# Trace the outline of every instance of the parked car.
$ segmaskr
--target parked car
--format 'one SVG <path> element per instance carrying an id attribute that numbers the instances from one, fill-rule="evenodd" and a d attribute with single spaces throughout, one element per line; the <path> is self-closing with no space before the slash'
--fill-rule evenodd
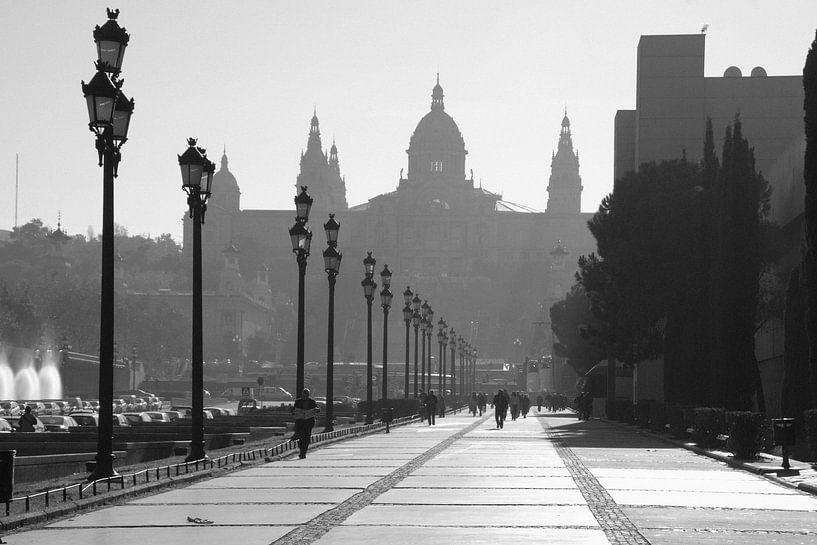
<path id="1" fill-rule="evenodd" d="M 121 414 L 113 414 L 113 427 L 131 427 L 131 423 L 125 415 Z"/>
<path id="2" fill-rule="evenodd" d="M 0 433 L 10 433 L 14 431 L 11 425 L 6 419 L 2 418 L 0 418 Z"/>
<path id="3" fill-rule="evenodd" d="M 179 413 L 181 418 L 192 418 L 192 406 L 171 406 L 171 410 Z"/>
<path id="4" fill-rule="evenodd" d="M 15 416 L 21 414 L 23 409 L 19 405 L 16 401 L 6 400 L 4 401 L 0 401 L 0 413 L 4 416 Z"/>
<path id="5" fill-rule="evenodd" d="M 130 423 L 131 425 L 140 423 L 151 422 L 151 419 L 146 412 L 127 412 L 122 414 Z"/>
<path id="6" fill-rule="evenodd" d="M 78 423 L 70 416 L 56 415 L 45 415 L 38 418 L 44 424 L 47 431 L 52 432 L 68 432 L 73 427 L 77 427 Z"/>
<path id="7" fill-rule="evenodd" d="M 234 409 L 215 407 L 205 407 L 204 409 L 211 412 L 214 417 L 221 416 L 231 416 L 235 415 Z"/>
<path id="8" fill-rule="evenodd" d="M 19 425 L 20 416 L 10 416 L 5 418 L 8 422 L 13 428 L 15 432 L 19 432 L 20 423 Z M 46 430 L 45 426 L 39 418 L 35 417 L 37 422 L 34 425 L 34 432 L 45 432 Z"/>
<path id="9" fill-rule="evenodd" d="M 249 414 L 258 409 L 259 409 L 259 404 L 257 400 L 249 398 L 245 398 L 238 401 L 237 414 L 240 415 L 244 415 Z"/>
<path id="10" fill-rule="evenodd" d="M 52 415 L 62 415 L 63 411 L 62 407 L 55 401 L 44 401 L 42 402 L 45 407 L 43 414 Z"/>
<path id="11" fill-rule="evenodd" d="M 148 415 L 152 422 L 164 423 L 168 423 L 172 422 L 169 415 L 165 412 L 153 411 L 150 411 L 143 413 Z"/>
<path id="12" fill-rule="evenodd" d="M 183 418 L 180 412 L 170 410 L 172 411 L 164 411 L 164 412 L 169 418 L 171 422 L 175 422 L 182 418 Z"/>
<path id="13" fill-rule="evenodd" d="M 72 411 L 68 414 L 77 422 L 78 426 L 83 427 L 97 427 L 99 415 L 97 413 L 89 411 Z"/>
<path id="14" fill-rule="evenodd" d="M 31 407 L 32 411 L 35 415 L 46 414 L 46 407 L 44 403 L 39 401 L 24 401 L 21 405 L 24 407 L 28 406 Z"/>
<path id="15" fill-rule="evenodd" d="M 157 411 L 161 411 L 163 404 L 161 400 L 156 396 L 151 396 L 147 397 L 148 406 L 149 410 Z"/>

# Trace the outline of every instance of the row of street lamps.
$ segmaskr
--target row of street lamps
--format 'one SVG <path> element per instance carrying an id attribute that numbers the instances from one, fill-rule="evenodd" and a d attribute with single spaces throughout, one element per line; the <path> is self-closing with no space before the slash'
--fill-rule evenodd
<path id="1" fill-rule="evenodd" d="M 96 73 L 88 84 L 81 82 L 87 104 L 90 130 L 96 135 L 95 145 L 103 172 L 103 216 L 102 241 L 99 398 L 100 404 L 96 464 L 89 481 L 114 476 L 113 452 L 114 284 L 114 180 L 117 176 L 122 146 L 126 141 L 135 101 L 124 96 L 120 75 L 123 58 L 130 36 L 117 22 L 119 11 L 107 9 L 108 21 L 94 30 L 93 34 L 97 49 Z M 188 147 L 178 159 L 193 229 L 192 416 L 191 445 L 187 461 L 205 459 L 203 401 L 202 274 L 201 229 L 212 188 L 215 166 L 194 138 L 188 138 Z M 304 185 L 295 199 L 296 220 L 289 232 L 299 271 L 296 379 L 296 391 L 299 396 L 304 388 L 304 300 L 306 263 L 310 253 L 312 233 L 306 226 L 313 201 Z M 406 325 L 405 398 L 409 392 L 409 326 L 413 325 L 415 333 L 414 382 L 414 397 L 418 397 L 418 333 L 423 332 L 421 383 L 423 391 L 431 388 L 431 341 L 434 311 L 408 287 L 404 293 L 403 317 Z M 437 388 L 441 392 L 446 392 L 446 345 L 451 349 L 451 391 L 462 396 L 474 385 L 476 351 L 440 318 L 437 333 L 440 351 Z M 334 289 L 342 258 L 337 246 L 339 224 L 331 214 L 324 226 L 328 247 L 323 253 L 325 270 L 329 281 L 329 311 L 327 357 L 327 399 L 325 430 L 333 429 L 333 383 Z M 366 423 L 373 423 L 371 308 L 377 286 L 373 279 L 376 260 L 369 251 L 363 262 L 365 275 L 362 284 L 367 305 L 367 396 Z M 379 294 L 384 315 L 382 400 L 384 408 L 388 397 L 387 383 L 388 369 L 388 314 L 393 298 L 390 288 L 392 275 L 387 264 L 380 273 L 383 288 Z M 459 350 L 459 374 L 454 359 Z M 460 377 L 459 388 L 456 382 L 457 373 Z"/>

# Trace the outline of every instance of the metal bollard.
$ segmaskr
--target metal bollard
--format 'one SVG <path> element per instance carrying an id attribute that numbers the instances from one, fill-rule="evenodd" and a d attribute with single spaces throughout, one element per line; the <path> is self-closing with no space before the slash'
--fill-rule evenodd
<path id="1" fill-rule="evenodd" d="M 14 477 L 14 470 L 16 450 L 7 450 L 3 451 L 0 451 L 0 501 L 10 501 L 13 495 Z"/>

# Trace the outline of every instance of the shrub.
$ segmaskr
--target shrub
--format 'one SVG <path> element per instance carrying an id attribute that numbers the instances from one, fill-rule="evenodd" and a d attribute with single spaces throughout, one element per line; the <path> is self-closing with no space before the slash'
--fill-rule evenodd
<path id="1" fill-rule="evenodd" d="M 636 413 L 636 423 L 643 428 L 649 428 L 651 419 L 656 411 L 656 402 L 653 400 L 647 399 L 638 401 Z"/>
<path id="2" fill-rule="evenodd" d="M 667 404 L 666 409 L 667 415 L 666 419 L 669 426 L 669 432 L 677 439 L 687 439 L 687 429 L 692 426 L 691 412 L 691 408 L 687 406 L 675 404 Z"/>
<path id="3" fill-rule="evenodd" d="M 698 445 L 705 448 L 713 447 L 717 445 L 717 436 L 726 432 L 725 419 L 725 410 L 721 408 L 697 407 L 692 410 L 692 441 Z"/>
<path id="4" fill-rule="evenodd" d="M 650 416 L 650 431 L 657 433 L 666 433 L 667 416 L 666 407 L 663 403 L 656 403 L 651 407 Z"/>
<path id="5" fill-rule="evenodd" d="M 620 399 L 616 399 L 616 420 L 627 423 L 631 423 L 633 420 L 633 408 L 631 400 Z"/>
<path id="6" fill-rule="evenodd" d="M 751 460 L 756 459 L 758 454 L 761 450 L 764 443 L 763 433 L 764 425 L 764 415 L 761 413 L 755 413 L 748 411 L 729 411 L 726 415 L 729 437 L 728 446 L 730 450 L 737 459 L 746 460 Z"/>
<path id="7" fill-rule="evenodd" d="M 812 409 L 810 410 L 804 411 L 804 424 L 808 450 L 809 461 L 817 461 L 817 409 Z"/>

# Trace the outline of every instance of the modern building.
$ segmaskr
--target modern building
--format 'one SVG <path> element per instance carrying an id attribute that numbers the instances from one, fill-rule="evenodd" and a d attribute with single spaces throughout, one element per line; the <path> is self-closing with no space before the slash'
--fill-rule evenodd
<path id="1" fill-rule="evenodd" d="M 614 169 L 615 180 L 646 162 L 678 159 L 685 155 L 689 161 L 701 160 L 707 117 L 712 119 L 716 151 L 720 156 L 726 127 L 739 114 L 743 133 L 753 148 L 757 168 L 769 182 L 772 189 L 770 218 L 783 228 L 785 252 L 775 271 L 781 285 L 785 287 L 790 269 L 800 260 L 800 242 L 803 220 L 805 186 L 803 180 L 805 141 L 803 118 L 804 93 L 801 75 L 769 76 L 764 68 L 757 66 L 744 75 L 739 67 L 726 67 L 721 77 L 705 77 L 705 34 L 641 36 L 637 52 L 636 109 L 618 111 L 615 116 Z M 783 325 L 781 319 L 769 319 L 756 334 L 756 351 L 770 415 L 778 414 L 783 370 Z"/>
<path id="2" fill-rule="evenodd" d="M 358 276 L 354 260 L 372 250 L 380 265 L 387 263 L 394 274 L 393 283 L 400 293 L 408 284 L 435 307 L 435 311 L 482 349 L 483 356 L 502 355 L 507 343 L 530 332 L 531 322 L 541 315 L 541 302 L 569 289 L 577 256 L 594 251 L 594 242 L 586 226 L 591 214 L 581 213 L 581 182 L 578 157 L 573 148 L 569 119 L 565 111 L 556 150 L 550 159 L 550 175 L 530 191 L 549 191 L 548 206 L 544 212 L 503 200 L 502 196 L 474 183 L 473 171 L 466 171 L 466 143 L 453 117 L 446 111 L 443 90 L 438 80 L 432 91 L 430 110 L 421 118 L 409 140 L 407 167 L 393 186 L 383 180 L 384 192 L 359 205 L 346 206 L 346 182 L 341 172 L 337 145 L 333 142 L 327 153 L 323 148 L 318 117 L 313 114 L 293 194 L 304 185 L 314 199 L 309 226 L 315 234 L 307 273 L 308 293 L 325 289 L 325 276 L 319 254 L 322 247 L 322 224 L 332 212 L 341 225 L 340 249 L 344 255 L 344 267 L 339 282 L 346 274 Z M 297 272 L 287 231 L 294 221 L 294 210 L 249 210 L 240 208 L 240 187 L 229 169 L 226 152 L 213 181 L 213 191 L 203 228 L 203 253 L 205 264 L 217 265 L 224 248 L 238 248 L 238 273 L 250 279 L 263 270 L 268 276 L 274 299 L 290 304 L 296 297 Z M 343 310 L 348 306 L 341 291 L 337 305 L 342 330 L 335 336 L 341 359 L 361 358 L 364 339 L 358 313 Z M 559 245 L 574 259 L 570 265 L 559 264 L 551 274 L 552 250 Z M 306 308 L 315 332 L 325 331 L 323 303 L 319 308 Z M 323 344 L 307 343 L 307 360 L 323 360 Z M 205 320 L 219 318 L 214 299 L 205 296 Z M 183 250 L 190 251 L 191 222 L 185 217 Z M 402 337 L 394 333 L 394 360 L 402 359 Z M 399 314 L 402 306 L 396 296 L 393 314 Z M 530 164 L 531 173 L 542 169 L 542 165 Z M 402 318 L 394 317 L 394 327 L 402 326 Z M 355 308 L 363 306 L 355 293 Z"/>
<path id="3" fill-rule="evenodd" d="M 707 117 L 712 119 L 717 152 L 721 149 L 726 128 L 739 114 L 744 135 L 754 149 L 757 168 L 769 181 L 772 187 L 772 218 L 783 226 L 802 213 L 805 189 L 802 180 L 803 157 L 805 146 L 803 119 L 803 88 L 801 75 L 769 76 L 764 68 L 756 66 L 745 77 L 739 67 L 726 67 L 722 77 L 705 77 L 705 33 L 692 35 L 654 35 L 641 37 L 637 51 L 636 106 L 633 110 L 619 110 L 615 115 L 614 171 L 615 179 L 647 162 L 681 158 L 684 153 L 689 161 L 701 160 Z"/>

